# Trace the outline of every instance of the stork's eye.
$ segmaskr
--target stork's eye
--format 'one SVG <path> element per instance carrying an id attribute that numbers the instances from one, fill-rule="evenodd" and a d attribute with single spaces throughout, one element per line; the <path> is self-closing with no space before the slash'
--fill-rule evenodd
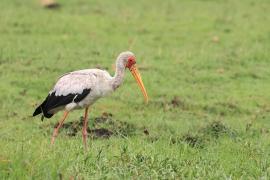
<path id="1" fill-rule="evenodd" d="M 132 65 L 136 64 L 135 57 L 134 56 L 130 56 L 128 59 L 126 66 L 126 67 L 130 68 Z"/>
<path id="2" fill-rule="evenodd" d="M 130 63 L 134 63 L 135 61 L 136 63 L 135 58 L 134 56 L 130 56 L 129 58 L 128 56 L 128 62 Z"/>

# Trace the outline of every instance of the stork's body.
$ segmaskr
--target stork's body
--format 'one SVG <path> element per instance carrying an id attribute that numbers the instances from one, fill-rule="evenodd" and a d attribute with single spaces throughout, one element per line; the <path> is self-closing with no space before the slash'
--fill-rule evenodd
<path id="1" fill-rule="evenodd" d="M 115 79 L 112 77 L 105 71 L 97 69 L 86 69 L 84 70 L 80 70 L 68 73 L 59 78 L 55 85 L 45 100 L 40 107 L 42 110 L 43 114 L 46 118 L 50 118 L 54 114 L 61 110 L 66 109 L 64 110 L 70 111 L 76 109 L 85 108 L 91 105 L 98 99 L 109 94 L 114 90 L 112 85 Z"/>
<path id="2" fill-rule="evenodd" d="M 118 57 L 116 61 L 116 71 L 113 77 L 106 71 L 98 69 L 88 69 L 75 71 L 65 74 L 59 78 L 55 85 L 47 97 L 40 106 L 36 108 L 35 112 L 32 114 L 35 116 L 41 113 L 45 118 L 50 118 L 59 111 L 64 110 L 64 115 L 56 127 L 53 134 L 52 140 L 52 144 L 53 144 L 58 133 L 59 128 L 61 127 L 69 112 L 75 109 L 80 109 L 85 108 L 84 122 L 83 133 L 83 139 L 86 148 L 87 125 L 88 115 L 88 109 L 96 100 L 109 94 L 116 90 L 122 83 L 124 77 L 125 69 L 129 68 L 135 78 L 140 86 L 147 102 L 148 98 L 140 76 L 136 68 L 135 63 L 136 63 L 134 54 L 130 52 L 122 52 Z"/>

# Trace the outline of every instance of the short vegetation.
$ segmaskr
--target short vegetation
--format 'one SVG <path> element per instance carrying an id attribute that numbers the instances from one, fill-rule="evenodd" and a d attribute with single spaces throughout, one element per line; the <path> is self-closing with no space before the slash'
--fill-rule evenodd
<path id="1" fill-rule="evenodd" d="M 0 0 L 0 8 L 0 140 L 0 179 L 269 179 L 270 174 L 270 29 L 269 0 L 151 0 L 124 1 L 120 0 L 109 1 L 81 0 L 58 0 L 59 7 L 55 9 L 46 9 L 41 7 L 38 0 Z M 97 102 L 90 110 L 88 152 L 84 152 L 81 134 L 81 118 L 84 111 L 73 111 L 61 130 L 54 146 L 49 145 L 54 126 L 62 115 L 61 112 L 49 120 L 40 121 L 39 117 L 31 117 L 35 108 L 46 96 L 58 76 L 73 70 L 89 68 L 107 69 L 113 75 L 113 64 L 117 55 L 124 50 L 131 50 L 136 54 L 139 68 L 150 98 L 149 104 L 145 105 L 140 90 L 131 76 L 127 71 L 124 84 L 112 95 Z"/>

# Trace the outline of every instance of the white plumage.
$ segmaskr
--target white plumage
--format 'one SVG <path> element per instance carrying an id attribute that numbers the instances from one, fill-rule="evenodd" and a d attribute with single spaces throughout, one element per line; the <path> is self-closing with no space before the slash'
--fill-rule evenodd
<path id="1" fill-rule="evenodd" d="M 65 104 L 65 109 L 69 111 L 73 109 L 84 108 L 88 106 L 93 104 L 96 100 L 111 93 L 114 89 L 112 87 L 113 79 L 108 72 L 98 69 L 87 69 L 83 70 L 80 70 L 68 73 L 61 77 L 59 79 L 56 83 L 54 87 L 50 92 L 51 95 L 54 91 L 56 96 L 66 96 L 69 94 L 80 94 L 82 93 L 84 89 L 90 89 L 90 93 L 81 101 L 76 103 L 73 101 L 66 105 Z"/>
<path id="2" fill-rule="evenodd" d="M 129 69 L 139 85 L 142 91 L 146 101 L 148 101 L 148 97 L 141 78 L 139 73 L 135 65 L 136 63 L 135 57 L 132 52 L 126 51 L 128 52 L 122 52 L 118 57 L 116 61 L 116 71 L 113 77 L 106 71 L 98 69 L 88 69 L 75 71 L 65 74 L 59 78 L 53 88 L 49 93 L 47 97 L 40 106 L 38 106 L 33 114 L 33 117 L 41 113 L 43 117 L 50 118 L 56 113 L 61 110 L 65 110 L 64 116 L 59 123 L 55 129 L 53 134 L 52 143 L 53 144 L 56 136 L 57 136 L 59 128 L 61 127 L 68 114 L 71 110 L 76 109 L 85 108 L 84 124 L 83 131 L 83 140 L 86 147 L 87 122 L 88 118 L 88 110 L 89 106 L 93 104 L 98 99 L 107 95 L 111 93 L 115 90 L 122 84 L 124 76 L 125 70 L 127 68 Z"/>

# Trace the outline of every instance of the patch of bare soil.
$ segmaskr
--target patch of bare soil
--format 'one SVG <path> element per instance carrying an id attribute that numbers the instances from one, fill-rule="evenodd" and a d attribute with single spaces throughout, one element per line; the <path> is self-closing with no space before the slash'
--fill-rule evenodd
<path id="1" fill-rule="evenodd" d="M 138 130 L 140 130 L 145 134 L 149 133 L 147 129 L 142 130 L 142 129 L 135 126 L 134 124 L 114 119 L 112 114 L 110 113 L 105 112 L 100 116 L 94 118 L 94 124 L 92 128 L 87 127 L 88 135 L 89 136 L 93 138 L 108 138 L 112 136 L 116 136 L 125 137 L 135 135 Z M 64 126 L 60 129 L 65 129 L 67 135 L 70 136 L 75 136 L 78 134 L 76 133 L 81 133 L 83 125 L 83 117 L 81 117 L 80 120 L 69 122 L 62 125 Z"/>
<path id="2" fill-rule="evenodd" d="M 168 110 L 176 109 L 178 108 L 183 110 L 187 110 L 191 108 L 191 105 L 186 102 L 185 100 L 178 96 L 174 96 L 173 98 L 169 100 L 165 100 L 161 102 L 160 103 L 163 108 L 165 111 Z"/>
<path id="3" fill-rule="evenodd" d="M 198 148 L 202 148 L 206 146 L 210 141 L 216 141 L 219 137 L 224 136 L 226 136 L 235 139 L 237 136 L 237 132 L 234 130 L 223 124 L 222 122 L 218 121 L 214 121 L 204 126 L 206 127 L 199 128 L 197 131 L 190 133 L 185 134 L 179 137 L 176 136 L 171 139 L 171 144 L 180 143 L 184 142 L 185 143 L 186 143 L 192 147 Z"/>
<path id="4" fill-rule="evenodd" d="M 113 134 L 114 133 L 109 130 L 104 128 L 99 128 L 101 129 L 94 129 L 90 130 L 90 128 L 88 131 L 90 135 L 92 135 L 93 138 L 101 138 L 99 137 L 104 138 L 108 138 L 112 136 Z"/>
<path id="5" fill-rule="evenodd" d="M 41 0 L 41 5 L 46 8 L 49 9 L 55 9 L 60 7 L 60 4 L 56 2 L 53 0 Z"/>

